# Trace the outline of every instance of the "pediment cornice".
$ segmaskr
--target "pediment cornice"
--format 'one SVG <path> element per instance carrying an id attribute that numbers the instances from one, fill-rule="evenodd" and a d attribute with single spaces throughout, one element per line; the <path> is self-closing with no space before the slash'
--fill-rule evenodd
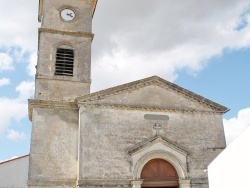
<path id="1" fill-rule="evenodd" d="M 164 89 L 173 91 L 174 92 L 184 97 L 189 100 L 193 101 L 211 109 L 215 112 L 220 113 L 224 113 L 228 111 L 228 108 L 225 107 L 212 101 L 194 93 L 181 87 L 177 85 L 167 81 L 157 76 L 153 76 L 153 77 L 146 78 L 141 80 L 139 80 L 125 84 L 110 88 L 97 92 L 86 95 L 76 98 L 76 102 L 78 105 L 85 104 L 93 104 L 98 105 L 98 101 L 110 97 L 124 93 L 126 93 L 141 89 L 141 88 L 149 86 L 158 86 Z M 170 110 L 186 110 L 184 109 L 167 109 Z M 186 109 L 189 111 L 193 111 L 196 109 Z M 126 106 L 125 105 L 122 107 L 130 108 L 132 107 Z M 106 106 L 110 106 L 108 103 Z M 140 108 L 138 105 L 136 108 Z M 110 105 L 113 106 L 115 105 Z"/>
<path id="2" fill-rule="evenodd" d="M 166 138 L 159 135 L 157 136 L 155 136 L 148 139 L 139 143 L 133 147 L 128 150 L 128 153 L 131 155 L 133 155 L 139 152 L 144 149 L 152 146 L 157 143 L 160 143 L 166 146 L 167 147 L 172 149 L 186 156 L 188 155 L 188 152 L 183 149 L 170 141 Z"/>
<path id="3" fill-rule="evenodd" d="M 117 110 L 135 110 L 151 112 L 165 112 L 174 113 L 178 112 L 185 113 L 192 113 L 209 114 L 213 114 L 222 113 L 224 112 L 201 110 L 191 109 L 173 108 L 160 108 L 148 106 L 144 105 L 144 106 L 123 105 L 111 104 L 102 104 L 93 102 L 91 103 L 80 103 L 77 105 L 92 108 L 100 107 L 103 108 L 107 108 Z"/>

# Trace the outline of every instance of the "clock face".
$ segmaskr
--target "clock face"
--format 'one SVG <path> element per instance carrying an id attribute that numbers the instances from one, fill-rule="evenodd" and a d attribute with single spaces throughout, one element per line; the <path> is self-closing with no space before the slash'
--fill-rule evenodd
<path id="1" fill-rule="evenodd" d="M 72 21 L 75 17 L 75 12 L 73 10 L 69 9 L 63 9 L 61 12 L 61 18 L 62 16 L 63 20 L 68 21 Z"/>

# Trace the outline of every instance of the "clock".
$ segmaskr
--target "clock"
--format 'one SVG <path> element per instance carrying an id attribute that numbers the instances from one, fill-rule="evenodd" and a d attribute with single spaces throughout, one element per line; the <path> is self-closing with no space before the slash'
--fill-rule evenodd
<path id="1" fill-rule="evenodd" d="M 63 9 L 60 14 L 63 20 L 66 21 L 72 21 L 75 17 L 75 12 L 73 10 L 66 8 L 68 9 Z"/>

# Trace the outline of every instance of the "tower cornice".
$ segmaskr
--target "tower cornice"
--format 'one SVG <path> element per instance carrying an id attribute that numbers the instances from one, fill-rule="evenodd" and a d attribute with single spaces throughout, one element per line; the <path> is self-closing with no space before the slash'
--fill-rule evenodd
<path id="1" fill-rule="evenodd" d="M 41 32 L 45 32 L 57 34 L 67 35 L 76 36 L 91 38 L 92 41 L 94 37 L 94 34 L 89 32 L 78 32 L 80 31 L 75 32 L 71 31 L 61 30 L 46 28 L 39 28 L 39 33 Z"/>
<path id="2" fill-rule="evenodd" d="M 28 102 L 28 106 L 29 118 L 32 122 L 32 116 L 33 108 L 52 108 L 69 109 L 78 110 L 79 108 L 75 102 L 73 101 L 65 102 L 67 101 L 59 101 L 45 100 L 41 100 L 29 99 Z"/>

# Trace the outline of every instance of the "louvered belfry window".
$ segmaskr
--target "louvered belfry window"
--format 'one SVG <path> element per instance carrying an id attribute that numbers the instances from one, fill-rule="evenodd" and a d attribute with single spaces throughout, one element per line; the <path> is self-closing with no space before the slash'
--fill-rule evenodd
<path id="1" fill-rule="evenodd" d="M 74 58 L 74 51 L 71 49 L 62 48 L 58 48 L 56 54 L 55 74 L 56 75 L 69 76 L 73 76 Z"/>

